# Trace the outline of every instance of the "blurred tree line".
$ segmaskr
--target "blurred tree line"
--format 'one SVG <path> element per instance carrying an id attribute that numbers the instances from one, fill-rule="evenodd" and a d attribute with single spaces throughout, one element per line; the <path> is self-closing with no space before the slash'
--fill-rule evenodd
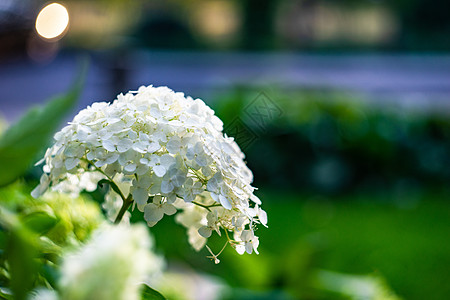
<path id="1" fill-rule="evenodd" d="M 409 1 L 403 0 L 395 1 L 384 1 L 399 17 L 402 27 L 402 34 L 397 45 L 398 49 L 415 50 L 450 50 L 450 2 L 445 0 L 438 0 L 431 2 L 423 0 L 413 0 Z"/>
<path id="2" fill-rule="evenodd" d="M 247 89 L 238 88 L 233 92 L 216 100 L 216 113 L 224 121 L 226 133 L 235 137 L 237 142 L 246 154 L 248 163 L 255 175 L 258 186 L 268 185 L 325 194 L 343 194 L 356 192 L 406 195 L 422 192 L 426 190 L 445 190 L 450 179 L 450 173 L 448 169 L 450 148 L 450 122 L 446 113 L 427 113 L 386 105 L 378 106 L 362 101 L 356 97 L 340 92 L 304 91 L 277 93 L 272 96 Z"/>
<path id="3" fill-rule="evenodd" d="M 268 0 L 264 1 L 250 0 L 229 1 L 236 11 L 240 19 L 235 41 L 223 47 L 231 49 L 252 50 L 300 49 L 315 50 L 339 50 L 362 49 L 377 50 L 381 49 L 407 51 L 450 50 L 450 2 L 443 0 L 438 0 L 431 3 L 425 0 L 415 0 L 379 1 L 367 0 L 363 1 L 351 0 L 324 0 L 320 1 L 308 0 L 289 1 L 283 0 Z M 165 4 L 154 4 L 145 6 L 143 21 L 136 32 L 137 37 L 148 47 L 193 49 L 202 48 L 220 48 L 220 43 L 208 43 L 207 38 L 196 33 L 196 29 L 191 26 L 192 20 L 188 19 L 192 12 L 205 5 L 209 1 L 195 0 L 184 2 L 175 0 Z M 388 36 L 385 42 L 381 36 L 380 41 L 367 44 L 362 41 L 358 41 L 358 37 L 351 37 L 352 31 L 337 34 L 335 39 L 330 42 L 317 42 L 314 37 L 295 36 L 294 40 L 282 41 L 283 31 L 295 30 L 295 27 L 308 27 L 300 30 L 317 31 L 320 22 L 329 22 L 333 26 L 333 20 L 327 20 L 329 13 L 322 8 L 330 7 L 335 9 L 330 12 L 347 12 L 334 17 L 339 22 L 347 22 L 352 18 L 356 19 L 360 18 L 354 11 L 358 9 L 365 11 L 375 8 L 387 13 L 392 20 L 392 25 L 381 24 L 385 21 L 382 17 L 366 25 L 368 33 L 373 31 L 375 26 L 390 26 L 395 28 L 385 28 Z M 292 20 L 286 25 L 289 29 L 279 29 L 279 23 L 288 18 L 289 13 L 293 14 Z M 362 18 L 368 18 L 372 16 L 363 14 Z M 210 27 L 212 23 L 207 23 L 203 26 Z M 360 26 L 350 23 L 350 27 Z M 212 14 L 211 19 L 216 17 Z"/>

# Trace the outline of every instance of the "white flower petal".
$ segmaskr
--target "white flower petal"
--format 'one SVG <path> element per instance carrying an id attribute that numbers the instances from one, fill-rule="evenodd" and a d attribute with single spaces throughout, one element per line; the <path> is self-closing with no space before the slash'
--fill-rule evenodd
<path id="1" fill-rule="evenodd" d="M 117 151 L 121 153 L 128 151 L 128 150 L 132 147 L 133 143 L 130 139 L 126 138 L 125 139 L 121 139 L 117 145 Z"/>
<path id="2" fill-rule="evenodd" d="M 157 142 L 153 142 L 148 145 L 146 150 L 148 151 L 146 152 L 153 153 L 157 151 L 160 150 L 161 147 L 159 143 Z"/>
<path id="3" fill-rule="evenodd" d="M 132 145 L 132 149 L 140 153 L 144 153 L 147 152 L 147 143 L 143 141 L 139 141 L 137 142 Z"/>
<path id="4" fill-rule="evenodd" d="M 173 191 L 174 187 L 172 183 L 169 181 L 162 181 L 161 184 L 161 192 L 165 194 L 167 194 Z"/>
<path id="5" fill-rule="evenodd" d="M 134 163 L 129 163 L 131 164 L 127 164 L 124 168 L 125 171 L 130 172 L 134 172 L 136 169 L 136 164 Z"/>
<path id="6" fill-rule="evenodd" d="M 117 161 L 119 157 L 119 154 L 117 153 L 109 153 L 111 154 L 107 154 L 109 155 L 104 159 L 106 164 L 111 164 Z"/>
<path id="7" fill-rule="evenodd" d="M 143 207 L 147 202 L 148 198 L 148 191 L 145 189 L 141 188 L 137 188 L 133 190 L 132 194 L 134 199 L 138 205 L 139 208 L 139 206 Z"/>
<path id="8" fill-rule="evenodd" d="M 202 227 L 198 229 L 198 233 L 203 237 L 205 238 L 209 238 L 211 236 L 212 232 L 212 231 L 209 227 L 205 226 Z"/>
<path id="9" fill-rule="evenodd" d="M 253 249 L 253 245 L 251 243 L 247 242 L 246 244 L 245 242 L 245 250 L 248 254 L 252 254 Z"/>
<path id="10" fill-rule="evenodd" d="M 114 141 L 108 140 L 103 140 L 102 142 L 102 146 L 108 151 L 112 152 L 116 151 L 116 147 L 114 143 L 112 142 Z"/>
<path id="11" fill-rule="evenodd" d="M 176 201 L 177 198 L 175 193 L 170 193 L 167 197 L 167 203 L 172 204 Z"/>
<path id="12" fill-rule="evenodd" d="M 176 162 L 174 157 L 170 155 L 166 154 L 165 154 L 160 157 L 160 161 L 161 165 L 162 165 L 167 169 L 168 169 Z"/>
<path id="13" fill-rule="evenodd" d="M 219 195 L 219 200 L 221 204 L 225 209 L 229 210 L 233 207 L 232 206 L 230 202 L 227 198 L 222 195 Z"/>
<path id="14" fill-rule="evenodd" d="M 144 219 L 148 222 L 154 222 L 156 223 L 162 219 L 164 214 L 161 208 L 153 203 L 148 203 L 144 208 Z"/>
<path id="15" fill-rule="evenodd" d="M 200 166 L 203 167 L 208 165 L 208 161 L 206 156 L 204 155 L 199 155 L 195 158 L 195 162 Z"/>
<path id="16" fill-rule="evenodd" d="M 153 170 L 156 176 L 161 177 L 163 177 L 166 173 L 166 168 L 162 167 L 164 166 L 157 165 L 159 166 L 155 166 L 154 165 Z"/>
<path id="17" fill-rule="evenodd" d="M 260 222 L 264 225 L 266 226 L 268 222 L 268 220 L 267 213 L 265 211 L 261 210 L 260 209 L 259 218 Z"/>
<path id="18" fill-rule="evenodd" d="M 164 213 L 167 215 L 172 215 L 176 213 L 177 211 L 175 207 L 171 204 L 167 203 L 163 203 L 165 204 L 162 204 L 162 208 Z"/>
<path id="19" fill-rule="evenodd" d="M 246 249 L 244 245 L 239 244 L 235 246 L 235 249 L 238 254 L 243 255 L 246 251 Z"/>
<path id="20" fill-rule="evenodd" d="M 65 166 L 67 170 L 71 170 L 77 166 L 79 161 L 80 161 L 80 159 L 75 157 L 74 158 L 70 158 L 70 157 L 65 160 Z"/>
<path id="21" fill-rule="evenodd" d="M 166 145 L 167 150 L 172 154 L 175 154 L 179 152 L 180 148 L 181 145 L 179 140 L 171 139 Z"/>

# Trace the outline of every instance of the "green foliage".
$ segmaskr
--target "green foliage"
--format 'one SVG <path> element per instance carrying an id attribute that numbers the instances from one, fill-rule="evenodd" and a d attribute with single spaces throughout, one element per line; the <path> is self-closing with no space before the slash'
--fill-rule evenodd
<path id="1" fill-rule="evenodd" d="M 55 98 L 47 103 L 44 107 L 31 109 L 16 123 L 8 128 L 0 138 L 0 164 L 2 168 L 0 172 L 0 186 L 6 185 L 14 181 L 25 173 L 39 154 L 44 150 L 47 142 L 54 133 L 67 113 L 73 108 L 81 91 L 86 71 L 86 63 L 78 77 L 67 94 Z"/>
<path id="2" fill-rule="evenodd" d="M 31 198 L 28 186 L 22 183 L 16 183 L 0 189 L 0 207 L 9 211 L 18 217 L 18 219 L 29 231 L 48 238 L 46 247 L 50 249 L 54 246 L 59 247 L 78 244 L 85 241 L 104 219 L 101 214 L 101 211 L 97 204 L 93 202 L 87 197 L 82 197 L 75 198 L 59 193 L 50 193 L 38 199 Z"/>
<path id="3" fill-rule="evenodd" d="M 12 295 L 17 299 L 28 299 L 30 292 L 35 292 L 37 288 L 50 288 L 61 293 L 64 300 L 65 295 L 58 285 L 60 279 L 59 266 L 65 254 L 82 246 L 92 235 L 93 231 L 101 225 L 105 220 L 97 204 L 85 196 L 74 198 L 64 194 L 54 193 L 48 193 L 41 198 L 35 199 L 30 196 L 30 188 L 22 183 L 16 183 L 0 189 L 0 287 L 2 287 L 0 296 L 6 299 Z M 160 293 L 145 285 L 142 290 L 142 299 L 165 299 Z"/>
<path id="4" fill-rule="evenodd" d="M 447 200 L 442 194 L 424 194 L 422 201 L 403 199 L 414 201 L 408 209 L 400 208 L 391 204 L 393 200 L 373 195 L 353 196 L 320 199 L 292 193 L 273 191 L 269 193 L 260 195 L 265 201 L 265 207 L 270 214 L 269 230 L 260 232 L 261 247 L 260 251 L 261 255 L 272 257 L 272 278 L 267 286 L 273 285 L 285 287 L 302 299 L 315 299 L 320 292 L 314 281 L 317 269 L 333 270 L 343 275 L 358 274 L 364 276 L 384 277 L 393 291 L 406 299 L 442 299 L 450 292 L 449 288 L 441 278 L 447 278 L 450 259 L 450 246 L 446 241 L 450 231 L 447 221 L 450 217 Z M 320 206 L 322 213 L 330 216 L 325 220 L 317 220 L 313 206 Z M 268 199 L 283 199 L 283 203 L 271 201 Z M 330 207 L 325 210 L 325 202 Z M 329 295 L 325 299 L 336 298 Z"/>
<path id="5" fill-rule="evenodd" d="M 1 299 L 9 300 L 13 300 L 13 296 L 10 290 L 9 289 L 0 287 L 0 295 Z"/>
<path id="6" fill-rule="evenodd" d="M 40 235 L 42 235 L 46 233 L 52 229 L 56 224 L 58 221 L 58 219 L 52 216 L 45 212 L 39 212 L 39 211 L 27 215 L 23 217 L 22 221 L 25 226 L 36 233 Z"/>
<path id="7" fill-rule="evenodd" d="M 164 300 L 166 299 L 162 294 L 148 286 L 144 284 L 142 288 L 142 300 Z"/>
<path id="8" fill-rule="evenodd" d="M 77 247 L 90 236 L 91 232 L 100 225 L 103 220 L 100 209 L 93 202 L 89 202 L 87 198 L 74 198 L 60 194 L 49 194 L 43 198 L 35 199 L 30 196 L 29 188 L 25 185 L 20 183 L 16 183 L 0 189 L 0 223 L 1 227 L 0 236 L 0 253 L 2 253 L 0 261 L 0 286 L 9 287 L 15 299 L 26 299 L 28 293 L 36 287 L 42 285 L 55 287 L 57 278 L 57 265 L 66 248 Z"/>
<path id="9" fill-rule="evenodd" d="M 282 116 L 270 116 L 261 103 L 257 101 L 259 92 L 253 89 L 240 87 L 231 93 L 217 97 L 215 111 L 224 122 L 226 131 L 232 135 L 236 132 L 234 125 L 237 118 L 243 122 L 241 134 L 236 137 L 237 143 L 244 147 L 249 166 L 255 174 L 256 185 L 270 185 L 307 191 L 324 194 L 359 191 L 376 192 L 382 191 L 391 192 L 418 191 L 431 187 L 444 188 L 450 179 L 450 172 L 446 167 L 450 162 L 450 157 L 445 154 L 450 152 L 450 121 L 446 115 L 437 113 L 426 114 L 393 107 L 371 105 L 354 96 L 340 92 L 301 91 L 287 92 L 268 92 L 268 103 L 273 107 L 278 107 Z M 264 117 L 252 115 L 256 107 Z M 253 136 L 253 142 L 247 142 Z"/>
<path id="10" fill-rule="evenodd" d="M 322 270 L 318 270 L 314 278 L 314 284 L 317 289 L 331 292 L 335 295 L 342 295 L 354 299 L 390 300 L 398 300 L 401 299 L 390 290 L 383 278 L 372 275 L 367 276 L 342 274 L 337 272 L 333 272 Z"/>
<path id="11" fill-rule="evenodd" d="M 377 293 L 401 297 L 405 299 L 445 299 L 450 291 L 445 279 L 449 277 L 450 244 L 446 242 L 450 233 L 448 223 L 450 212 L 445 193 L 434 193 L 430 191 L 420 195 L 393 195 L 389 198 L 374 194 L 349 195 L 336 197 L 320 197 L 277 189 L 260 187 L 259 197 L 264 200 L 264 207 L 269 213 L 269 229 L 257 231 L 260 237 L 260 255 L 237 255 L 231 247 L 225 249 L 220 258 L 221 263 L 217 265 L 204 258 L 209 254 L 205 249 L 197 253 L 188 246 L 183 228 L 174 223 L 173 218 L 165 218 L 153 230 L 156 242 L 169 261 L 179 261 L 188 262 L 190 267 L 223 278 L 232 288 L 228 299 L 263 299 L 271 296 L 275 299 L 290 299 L 289 294 L 295 299 L 349 299 L 351 291 L 346 292 L 332 291 L 330 286 L 318 286 L 317 277 L 321 270 L 331 271 L 345 279 L 357 278 L 376 288 Z M 224 245 L 219 239 L 207 244 L 213 249 L 219 249 Z"/>
<path id="12" fill-rule="evenodd" d="M 14 297 L 14 299 L 22 300 L 27 298 L 28 292 L 32 289 L 37 276 L 38 264 L 36 260 L 37 256 L 36 246 L 37 240 L 37 236 L 32 233 L 15 219 L 15 215 L 11 215 L 6 210 L 0 210 L 3 219 L 1 225 L 7 237 L 5 243 L 2 247 L 7 263 L 7 267 L 9 278 L 9 286 Z M 6 268 L 6 266 L 0 266 L 1 267 Z"/>

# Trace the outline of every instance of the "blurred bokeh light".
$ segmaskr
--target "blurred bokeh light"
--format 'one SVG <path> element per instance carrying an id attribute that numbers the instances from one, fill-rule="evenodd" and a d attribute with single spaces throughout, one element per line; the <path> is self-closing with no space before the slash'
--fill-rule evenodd
<path id="1" fill-rule="evenodd" d="M 41 36 L 46 39 L 54 39 L 61 38 L 65 32 L 69 25 L 69 14 L 66 8 L 62 5 L 58 3 L 51 3 L 43 8 L 39 13 L 36 19 L 35 25 L 37 33 Z"/>

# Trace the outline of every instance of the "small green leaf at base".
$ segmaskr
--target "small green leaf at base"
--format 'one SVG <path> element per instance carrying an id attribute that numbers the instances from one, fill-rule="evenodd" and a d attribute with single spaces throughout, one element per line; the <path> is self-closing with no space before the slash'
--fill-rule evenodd
<path id="1" fill-rule="evenodd" d="M 142 288 L 141 297 L 142 300 L 166 300 L 166 299 L 162 294 L 148 286 L 144 284 Z"/>
<path id="2" fill-rule="evenodd" d="M 42 235 L 46 233 L 53 228 L 58 221 L 57 219 L 44 212 L 34 212 L 24 217 L 23 220 L 24 225 L 34 232 L 40 235 Z"/>

